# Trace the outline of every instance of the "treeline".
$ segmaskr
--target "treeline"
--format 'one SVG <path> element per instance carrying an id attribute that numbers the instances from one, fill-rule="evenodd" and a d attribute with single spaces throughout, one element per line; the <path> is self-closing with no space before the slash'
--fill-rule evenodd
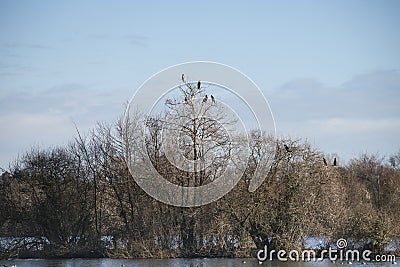
<path id="1" fill-rule="evenodd" d="M 168 116 L 162 115 L 146 118 L 137 112 L 131 113 L 112 126 L 102 124 L 85 136 L 79 135 L 68 146 L 43 149 L 31 149 L 0 176 L 0 257 L 125 257 L 129 258 L 166 257 L 233 257 L 254 256 L 254 252 L 267 245 L 269 249 L 305 249 L 310 238 L 322 239 L 321 249 L 335 243 L 338 238 L 346 238 L 350 245 L 372 250 L 376 253 L 383 252 L 391 242 L 400 242 L 400 152 L 386 160 L 373 155 L 364 155 L 350 161 L 345 165 L 315 149 L 302 140 L 274 139 L 255 131 L 250 134 L 249 157 L 238 159 L 245 160 L 244 171 L 238 183 L 228 194 L 216 201 L 200 207 L 184 208 L 167 205 L 152 198 L 139 187 L 129 171 L 130 161 L 149 157 L 154 168 L 167 180 L 180 186 L 202 186 L 213 181 L 232 164 L 231 156 L 242 148 L 241 144 L 246 138 L 237 135 L 231 140 L 221 122 L 235 125 L 217 101 L 208 101 L 200 83 L 185 83 L 178 99 L 167 99 Z M 201 171 L 184 171 L 171 163 L 166 154 L 162 133 L 165 128 L 175 134 L 172 142 L 185 158 L 193 160 L 203 159 L 211 164 Z M 264 172 L 265 180 L 255 192 L 249 192 L 248 188 L 255 171 L 264 162 L 265 156 L 273 164 Z M 145 148 L 138 140 L 145 135 Z M 139 126 L 146 124 L 146 131 Z M 133 173 L 141 170 L 132 168 Z"/>
<path id="2" fill-rule="evenodd" d="M 110 127 L 100 126 L 86 139 L 78 138 L 67 147 L 31 150 L 18 160 L 10 170 L 2 174 L 0 182 L 0 226 L 2 257 L 177 257 L 216 256 L 250 256 L 256 248 L 263 248 L 266 244 L 271 249 L 304 249 L 308 237 L 323 237 L 329 244 L 340 238 L 346 238 L 350 243 L 382 253 L 391 240 L 398 240 L 400 233 L 400 153 L 387 162 L 378 157 L 365 155 L 351 161 L 345 166 L 339 166 L 325 165 L 322 154 L 303 141 L 279 140 L 272 170 L 260 188 L 251 194 L 247 189 L 258 158 L 265 148 L 277 143 L 266 139 L 253 143 L 251 159 L 244 175 L 232 191 L 216 202 L 196 208 L 182 208 L 166 205 L 151 198 L 136 184 L 130 174 L 120 146 L 120 141 Z M 175 171 L 159 158 L 156 164 L 168 174 Z"/>

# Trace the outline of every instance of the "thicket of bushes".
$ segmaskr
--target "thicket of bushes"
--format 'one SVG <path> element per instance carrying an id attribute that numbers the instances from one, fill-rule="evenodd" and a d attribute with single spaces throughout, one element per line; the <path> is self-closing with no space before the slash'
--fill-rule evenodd
<path id="1" fill-rule="evenodd" d="M 111 257 L 250 256 L 253 250 L 267 245 L 272 249 L 303 249 L 307 237 L 323 237 L 332 243 L 338 238 L 344 238 L 377 252 L 382 252 L 391 240 L 398 240 L 400 233 L 400 160 L 400 154 L 391 158 L 388 162 L 375 156 L 364 155 L 351 161 L 345 166 L 324 166 L 322 154 L 301 141 L 280 140 L 272 171 L 259 189 L 251 194 L 247 191 L 249 180 L 257 162 L 257 152 L 262 152 L 264 146 L 276 145 L 270 140 L 259 141 L 252 149 L 252 158 L 243 177 L 232 191 L 216 202 L 196 208 L 181 208 L 166 205 L 153 199 L 137 186 L 130 174 L 120 150 L 114 144 L 119 144 L 102 126 L 85 141 L 78 139 L 69 146 L 29 151 L 9 171 L 2 174 L 0 182 L 0 232 L 2 239 L 2 257 L 74 257 L 78 256 Z M 172 176 L 174 170 L 166 171 L 167 166 L 160 156 L 157 167 Z M 285 149 L 283 143 L 291 147 L 290 153 Z"/>

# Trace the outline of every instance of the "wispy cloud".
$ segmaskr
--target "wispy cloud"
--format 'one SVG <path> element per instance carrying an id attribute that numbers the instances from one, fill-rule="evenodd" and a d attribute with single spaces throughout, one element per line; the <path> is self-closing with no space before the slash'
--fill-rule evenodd
<path id="1" fill-rule="evenodd" d="M 110 110 L 114 111 L 122 106 L 123 100 L 119 101 L 124 94 L 116 93 L 118 90 L 109 91 L 103 92 L 97 88 L 77 83 L 68 83 L 51 87 L 45 90 L 5 91 L 0 95 L 0 106 L 1 104 L 0 115 L 11 112 L 32 113 L 66 114 L 71 117 L 78 117 L 82 118 L 92 116 L 92 118 L 101 119 L 100 116 L 106 114 L 106 107 Z M 94 109 L 104 108 L 104 113 L 100 113 L 93 117 Z"/>
<path id="2" fill-rule="evenodd" d="M 381 133 L 387 131 L 396 131 L 400 132 L 400 118 L 390 119 L 373 119 L 361 118 L 357 119 L 351 118 L 328 118 L 330 119 L 314 120 L 308 121 L 306 124 L 321 133 L 333 135 L 341 135 L 345 134 L 349 136 L 356 134 L 362 134 L 368 132 L 377 132 Z"/>
<path id="3" fill-rule="evenodd" d="M 139 46 L 147 46 L 149 38 L 146 36 L 135 34 L 131 34 L 115 35 L 107 33 L 92 33 L 87 35 L 88 38 L 96 40 L 120 40 L 127 41 L 130 45 Z"/>
<path id="4" fill-rule="evenodd" d="M 332 86 L 324 84 L 312 79 L 300 79 L 291 81 L 278 88 L 269 98 L 280 134 L 306 138 L 313 141 L 317 146 L 326 151 L 344 151 L 345 157 L 349 158 L 355 156 L 362 151 L 368 148 L 378 150 L 386 154 L 392 150 L 398 150 L 398 141 L 396 136 L 400 136 L 400 107 L 398 103 L 400 96 L 400 71 L 391 70 L 374 72 L 356 76 L 338 86 Z"/>
<path id="5" fill-rule="evenodd" d="M 348 117 L 396 117 L 400 116 L 400 108 L 398 104 L 398 100 L 400 96 L 400 71 L 381 71 L 357 76 L 337 87 L 326 85 L 312 79 L 304 79 L 294 80 L 285 84 L 276 90 L 270 97 L 271 103 L 278 118 L 284 120 L 305 120 L 323 118 Z"/>
<path id="6" fill-rule="evenodd" d="M 148 46 L 147 45 L 149 38 L 146 36 L 131 34 L 125 34 L 127 35 L 123 35 L 122 38 L 128 40 L 131 45 L 146 46 Z"/>
<path id="7" fill-rule="evenodd" d="M 51 46 L 46 45 L 37 43 L 32 43 L 14 42 L 5 42 L 0 45 L 4 48 L 13 49 L 19 48 L 38 49 L 51 49 Z"/>
<path id="8" fill-rule="evenodd" d="M 102 90 L 78 83 L 69 83 L 51 87 L 45 90 L 23 90 L 15 91 L 9 90 L 1 91 L 0 96 L 0 125 L 2 130 L 0 132 L 0 167 L 6 167 L 7 163 L 19 153 L 26 151 L 30 146 L 37 145 L 43 147 L 54 145 L 63 144 L 74 137 L 76 124 L 81 131 L 85 132 L 94 127 L 97 122 L 114 122 L 123 112 L 124 108 L 123 104 L 127 94 L 122 89 L 108 90 Z"/>
<path id="9" fill-rule="evenodd" d="M 88 37 L 88 38 L 92 39 L 96 39 L 100 40 L 109 39 L 112 37 L 110 34 L 102 33 L 91 33 L 87 35 Z"/>
<path id="10" fill-rule="evenodd" d="M 0 76 L 14 76 L 21 75 L 27 72 L 31 72 L 35 70 L 34 68 L 26 66 L 13 63 L 10 63 L 0 62 Z"/>

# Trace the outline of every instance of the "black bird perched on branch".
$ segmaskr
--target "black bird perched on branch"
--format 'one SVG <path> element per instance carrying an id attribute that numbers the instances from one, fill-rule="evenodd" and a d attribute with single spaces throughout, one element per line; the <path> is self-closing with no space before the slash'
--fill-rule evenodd
<path id="1" fill-rule="evenodd" d="M 197 84 L 197 89 L 200 89 L 201 85 L 201 82 L 199 80 Z"/>
<path id="2" fill-rule="evenodd" d="M 203 103 L 207 101 L 208 97 L 208 95 L 205 95 L 204 100 L 203 98 Z"/>
<path id="3" fill-rule="evenodd" d="M 213 103 L 215 103 L 215 99 L 213 95 L 211 95 L 212 104 Z"/>
<path id="4" fill-rule="evenodd" d="M 327 166 L 327 162 L 325 158 L 323 156 L 323 161 L 325 166 Z"/>
<path id="5" fill-rule="evenodd" d="M 289 153 L 292 152 L 286 144 L 284 144 L 284 146 L 285 150 Z"/>
<path id="6" fill-rule="evenodd" d="M 333 166 L 337 166 L 337 161 L 335 156 L 333 163 Z"/>
<path id="7" fill-rule="evenodd" d="M 185 82 L 185 78 L 183 73 L 181 76 L 182 83 L 183 82 Z"/>

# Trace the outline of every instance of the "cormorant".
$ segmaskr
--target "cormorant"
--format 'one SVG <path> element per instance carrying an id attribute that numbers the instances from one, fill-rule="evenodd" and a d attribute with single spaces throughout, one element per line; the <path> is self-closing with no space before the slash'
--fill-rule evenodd
<path id="1" fill-rule="evenodd" d="M 185 78 L 183 73 L 181 77 L 183 83 L 184 81 L 185 83 Z"/>
<path id="2" fill-rule="evenodd" d="M 200 89 L 201 85 L 201 82 L 199 80 L 197 84 L 197 89 Z"/>
<path id="3" fill-rule="evenodd" d="M 287 152 L 292 152 L 286 144 L 284 144 L 284 147 Z"/>
<path id="4" fill-rule="evenodd" d="M 327 166 L 327 162 L 325 158 L 323 156 L 323 161 L 325 166 Z"/>
<path id="5" fill-rule="evenodd" d="M 206 94 L 203 100 L 203 103 L 207 101 L 208 97 Z"/>
<path id="6" fill-rule="evenodd" d="M 337 166 L 337 161 L 335 156 L 333 163 L 333 166 Z"/>
<path id="7" fill-rule="evenodd" d="M 213 103 L 215 103 L 215 99 L 213 95 L 211 95 L 212 104 Z"/>

